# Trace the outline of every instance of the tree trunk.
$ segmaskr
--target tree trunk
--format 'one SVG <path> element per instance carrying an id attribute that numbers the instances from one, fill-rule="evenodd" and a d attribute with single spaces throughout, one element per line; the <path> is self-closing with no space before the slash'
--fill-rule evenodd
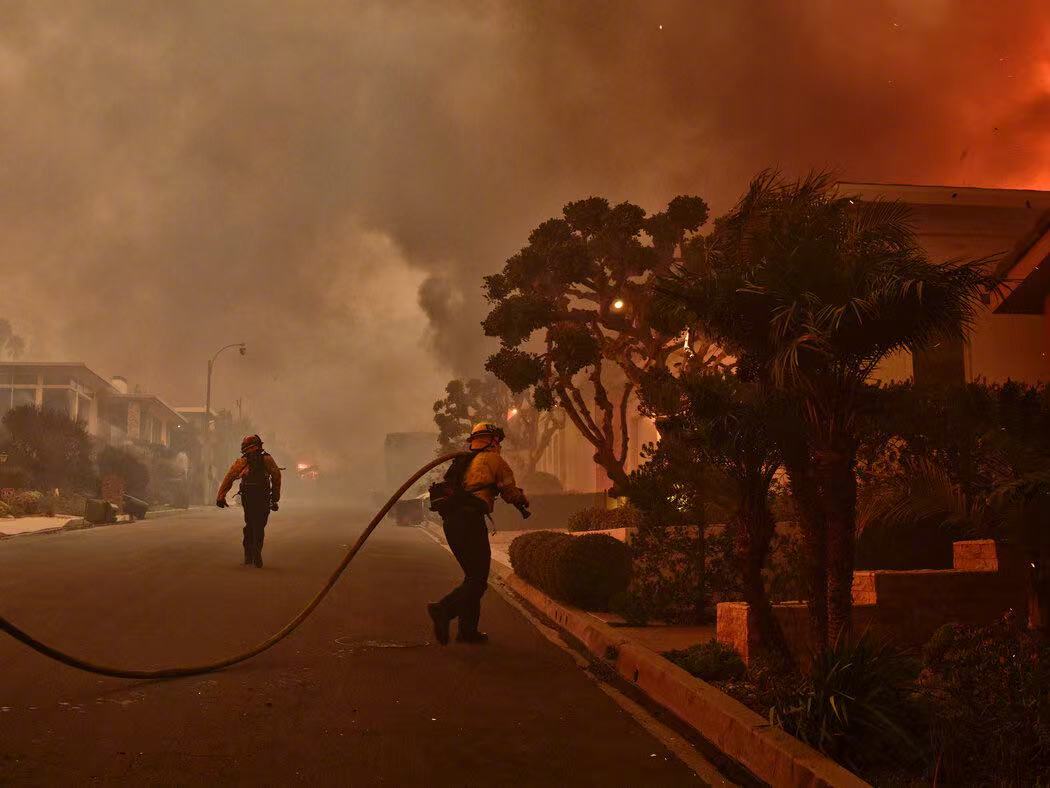
<path id="1" fill-rule="evenodd" d="M 792 495 L 799 517 L 799 524 L 806 547 L 807 559 L 806 573 L 809 598 L 808 602 L 811 630 L 811 641 L 817 649 L 823 649 L 828 639 L 827 600 L 827 559 L 824 516 L 820 505 L 818 492 L 808 459 L 797 458 L 787 465 Z"/>
<path id="2" fill-rule="evenodd" d="M 753 614 L 758 636 L 758 646 L 788 666 L 794 664 L 780 625 L 775 616 L 765 588 L 762 572 L 767 560 L 771 541 L 775 530 L 775 521 L 765 501 L 750 500 L 742 507 L 738 517 L 736 538 L 737 558 L 741 574 L 742 593 Z"/>
<path id="3" fill-rule="evenodd" d="M 623 496 L 629 485 L 629 477 L 624 468 L 624 464 L 620 462 L 610 453 L 600 451 L 595 453 L 593 460 L 604 469 L 613 485 L 609 492 L 610 496 L 616 498 Z"/>
<path id="4" fill-rule="evenodd" d="M 857 491 L 852 452 L 837 448 L 823 448 L 816 452 L 816 469 L 819 476 L 825 517 L 827 568 L 827 631 L 825 643 L 829 646 L 850 632 L 852 621 L 852 595 Z"/>

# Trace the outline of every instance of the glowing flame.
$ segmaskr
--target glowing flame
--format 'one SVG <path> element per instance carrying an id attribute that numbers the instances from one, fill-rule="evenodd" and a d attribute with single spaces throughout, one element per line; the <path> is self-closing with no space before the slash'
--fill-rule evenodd
<path id="1" fill-rule="evenodd" d="M 618 299 L 613 302 L 612 307 L 614 310 L 619 311 L 623 309 L 625 305 L 625 303 L 622 299 Z"/>
<path id="2" fill-rule="evenodd" d="M 507 413 L 507 419 L 509 420 L 514 418 L 518 413 L 518 408 L 515 407 L 510 409 Z"/>
<path id="3" fill-rule="evenodd" d="M 310 467 L 310 463 L 305 463 L 301 462 L 297 464 L 297 470 L 301 471 L 305 470 Z"/>

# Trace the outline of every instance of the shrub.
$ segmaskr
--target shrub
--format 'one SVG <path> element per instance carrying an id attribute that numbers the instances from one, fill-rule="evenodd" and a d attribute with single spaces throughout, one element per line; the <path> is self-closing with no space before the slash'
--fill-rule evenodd
<path id="1" fill-rule="evenodd" d="M 150 478 L 148 466 L 134 453 L 125 449 L 113 447 L 107 447 L 98 453 L 97 463 L 100 476 L 114 475 L 123 479 L 126 492 L 133 496 L 142 498 L 147 497 Z"/>
<path id="2" fill-rule="evenodd" d="M 519 576 L 554 597 L 588 610 L 607 610 L 611 599 L 618 593 L 626 590 L 630 577 L 630 562 L 626 547 L 622 542 L 601 533 L 576 537 L 556 532 L 540 531 L 521 535 L 511 543 L 510 556 L 513 569 Z"/>
<path id="3" fill-rule="evenodd" d="M 925 668 L 918 683 L 930 702 L 932 744 L 937 754 L 942 781 L 966 783 L 1036 785 L 1050 773 L 1050 645 L 1025 630 L 1014 613 L 987 627 L 951 625 L 939 629 L 924 648 Z"/>
<path id="4" fill-rule="evenodd" d="M 631 591 L 638 606 L 643 609 L 648 620 L 656 619 L 675 624 L 692 624 L 709 617 L 710 601 L 708 578 L 704 568 L 705 548 L 710 548 L 710 538 L 706 545 L 701 542 L 699 528 L 678 527 L 668 528 L 646 524 L 636 532 L 630 544 L 630 551 L 633 569 Z"/>
<path id="5" fill-rule="evenodd" d="M 810 676 L 801 683 L 798 690 L 777 700 L 770 712 L 771 721 L 806 743 L 858 773 L 915 763 L 923 754 L 919 732 L 922 711 L 913 692 L 918 665 L 901 651 L 863 636 L 855 641 L 842 640 L 815 658 Z"/>
<path id="6" fill-rule="evenodd" d="M 740 657 L 733 648 L 714 640 L 684 649 L 665 652 L 663 656 L 681 667 L 694 676 L 706 681 L 724 681 L 738 679 L 744 676 L 746 668 Z"/>
<path id="7" fill-rule="evenodd" d="M 573 513 L 569 518 L 567 524 L 567 530 L 574 532 L 599 530 L 604 527 L 602 524 L 605 510 L 598 507 L 589 507 Z"/>
<path id="8" fill-rule="evenodd" d="M 12 509 L 24 515 L 33 515 L 44 510 L 41 504 L 44 497 L 42 493 L 32 490 L 24 490 L 15 493 L 8 501 Z"/>
<path id="9" fill-rule="evenodd" d="M 57 514 L 83 516 L 85 512 L 86 500 L 83 496 L 72 494 L 62 494 L 57 496 L 51 495 L 45 495 L 38 505 L 38 511 L 42 511 L 52 515 Z"/>
<path id="10" fill-rule="evenodd" d="M 14 516 L 10 506 L 6 503 L 0 500 L 0 518 L 10 517 Z"/>
<path id="11" fill-rule="evenodd" d="M 599 507 L 590 507 L 579 511 L 570 516 L 567 526 L 568 530 L 574 532 L 597 530 L 606 530 L 620 528 L 638 528 L 642 523 L 642 515 L 640 511 L 631 506 L 622 506 L 611 509 L 606 509 Z"/>

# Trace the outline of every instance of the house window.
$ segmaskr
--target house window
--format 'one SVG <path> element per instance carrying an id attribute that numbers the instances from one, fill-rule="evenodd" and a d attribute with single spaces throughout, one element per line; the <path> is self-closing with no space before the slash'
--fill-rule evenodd
<path id="1" fill-rule="evenodd" d="M 43 392 L 43 408 L 56 411 L 72 417 L 73 412 L 72 408 L 74 395 L 72 391 L 68 389 L 45 388 Z"/>
<path id="2" fill-rule="evenodd" d="M 13 388 L 12 407 L 18 407 L 26 405 L 36 406 L 36 388 Z"/>

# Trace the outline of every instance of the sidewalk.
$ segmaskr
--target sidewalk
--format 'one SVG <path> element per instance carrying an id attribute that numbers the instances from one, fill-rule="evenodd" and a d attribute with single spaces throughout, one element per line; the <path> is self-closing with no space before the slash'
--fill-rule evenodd
<path id="1" fill-rule="evenodd" d="M 864 788 L 868 784 L 838 764 L 778 728 L 771 726 L 768 721 L 714 686 L 696 678 L 662 656 L 660 651 L 692 645 L 714 638 L 714 627 L 614 627 L 615 616 L 593 614 L 554 600 L 513 573 L 507 549 L 517 532 L 497 532 L 491 539 L 493 567 L 501 592 L 514 594 L 560 627 L 588 650 L 595 660 L 603 661 L 652 700 L 678 717 L 724 754 L 746 768 L 752 775 L 776 788 Z M 440 526 L 427 522 L 421 527 L 442 544 L 446 544 Z"/>
<path id="2" fill-rule="evenodd" d="M 11 536 L 30 533 L 35 533 L 56 531 L 64 529 L 66 525 L 83 519 L 72 515 L 56 515 L 51 517 L 45 516 L 31 516 L 16 518 L 6 518 L 0 519 L 0 536 Z"/>
<path id="3" fill-rule="evenodd" d="M 17 518 L 0 518 L 0 538 L 31 534 L 51 533 L 67 530 L 75 530 L 136 522 L 127 515 L 117 515 L 116 523 L 87 523 L 81 516 L 67 515 L 49 516 L 29 516 Z M 193 506 L 187 509 L 164 509 L 153 511 L 148 511 L 146 517 L 141 519 L 151 520 L 190 513 L 211 507 L 203 506 Z"/>

